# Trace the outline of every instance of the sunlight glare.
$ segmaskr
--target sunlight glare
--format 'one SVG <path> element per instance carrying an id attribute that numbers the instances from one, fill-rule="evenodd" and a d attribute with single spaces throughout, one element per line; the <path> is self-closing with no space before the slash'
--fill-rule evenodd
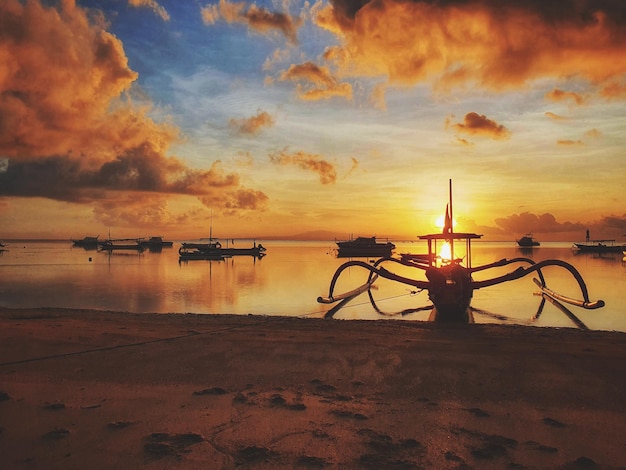
<path id="1" fill-rule="evenodd" d="M 441 246 L 441 247 L 438 254 L 440 259 L 441 259 L 442 263 L 447 264 L 449 264 L 452 258 L 451 247 L 450 243 L 446 240 Z"/>
<path id="2" fill-rule="evenodd" d="M 444 215 L 438 216 L 435 222 L 435 227 L 440 230 L 444 230 L 443 229 L 445 225 L 445 213 Z M 455 218 L 453 218 L 452 223 L 453 229 L 457 227 L 457 222 Z"/>

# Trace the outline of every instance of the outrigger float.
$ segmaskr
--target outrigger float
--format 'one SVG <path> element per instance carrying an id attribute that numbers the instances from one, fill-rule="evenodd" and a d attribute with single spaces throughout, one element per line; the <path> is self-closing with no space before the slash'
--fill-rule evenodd
<path id="1" fill-rule="evenodd" d="M 384 278 L 427 291 L 432 305 L 403 311 L 398 314 L 405 314 L 423 310 L 431 310 L 430 320 L 436 322 L 459 323 L 473 323 L 472 307 L 470 305 L 474 290 L 518 279 L 535 272 L 538 278 L 533 279 L 540 290 L 542 301 L 534 319 L 539 318 L 546 299 L 553 303 L 581 328 L 586 328 L 582 322 L 561 303 L 568 304 L 586 309 L 597 309 L 606 305 L 603 300 L 590 301 L 586 285 L 582 277 L 573 265 L 559 259 L 550 259 L 537 262 L 529 258 L 519 257 L 511 259 L 503 259 L 489 264 L 473 267 L 471 261 L 471 241 L 483 237 L 479 234 L 454 232 L 452 221 L 452 181 L 449 180 L 449 203 L 447 207 L 443 232 L 419 236 L 420 240 L 426 240 L 428 245 L 428 254 L 405 254 L 398 258 L 386 256 L 380 258 L 372 264 L 357 260 L 348 261 L 338 268 L 332 278 L 327 296 L 319 296 L 317 302 L 325 304 L 337 304 L 326 313 L 326 318 L 330 318 L 348 302 L 364 292 L 368 292 L 370 300 L 375 310 L 382 314 L 375 303 L 371 290 L 378 277 Z M 547 287 L 542 269 L 549 266 L 557 266 L 569 271 L 576 281 L 581 291 L 582 301 L 559 294 Z M 350 291 L 340 294 L 334 292 L 336 283 L 343 272 L 350 267 L 360 267 L 369 271 L 369 276 L 364 284 Z M 510 265 L 522 265 L 507 274 L 484 280 L 476 281 L 471 277 L 476 272 Z M 398 264 L 423 271 L 425 279 L 415 279 L 397 274 L 382 265 Z M 460 258 L 455 256 L 455 246 L 460 243 L 465 243 L 465 255 Z M 446 256 L 438 256 L 438 243 L 442 243 L 449 252 Z"/>

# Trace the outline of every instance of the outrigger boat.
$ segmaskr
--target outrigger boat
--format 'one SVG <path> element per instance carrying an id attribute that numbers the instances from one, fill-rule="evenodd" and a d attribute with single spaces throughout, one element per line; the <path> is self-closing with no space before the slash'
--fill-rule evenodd
<path id="1" fill-rule="evenodd" d="M 573 249 L 583 253 L 617 253 L 626 251 L 626 244 L 616 244 L 616 241 L 607 239 L 599 240 L 591 240 L 589 230 L 586 230 L 586 238 L 585 242 L 575 242 L 572 247 Z"/>
<path id="2" fill-rule="evenodd" d="M 469 323 L 474 321 L 470 304 L 475 290 L 518 279 L 535 272 L 538 277 L 535 281 L 543 298 L 538 311 L 534 318 L 538 318 L 547 299 L 569 314 L 570 318 L 576 318 L 578 327 L 582 324 L 561 302 L 587 309 L 601 308 L 605 305 L 603 300 L 590 301 L 586 285 L 582 277 L 575 267 L 562 260 L 550 259 L 537 262 L 528 258 L 502 259 L 493 263 L 474 267 L 471 263 L 471 241 L 483 236 L 475 233 L 455 233 L 452 224 L 452 180 L 449 184 L 449 203 L 446 209 L 445 225 L 442 233 L 423 235 L 418 238 L 428 241 L 428 254 L 410 255 L 402 255 L 400 259 L 386 256 L 370 264 L 357 260 L 351 260 L 341 265 L 332 277 L 328 295 L 318 297 L 318 303 L 331 304 L 338 303 L 325 314 L 326 318 L 331 318 L 342 306 L 362 293 L 367 292 L 374 308 L 380 313 L 371 292 L 372 287 L 379 277 L 402 283 L 423 290 L 427 290 L 432 305 L 398 312 L 403 315 L 423 310 L 431 310 L 430 320 L 438 322 Z M 574 299 L 555 292 L 547 288 L 542 269 L 549 266 L 558 266 L 570 272 L 578 284 L 583 300 Z M 343 272 L 350 267 L 359 267 L 370 271 L 366 283 L 340 295 L 334 292 L 336 283 Z M 472 278 L 472 274 L 476 272 L 508 265 L 521 265 L 510 273 L 485 280 L 477 281 Z M 424 279 L 415 279 L 397 274 L 381 265 L 397 264 L 422 271 Z M 464 243 L 466 252 L 463 257 L 456 257 L 455 246 Z M 442 243 L 449 251 L 447 255 L 438 255 L 437 243 Z"/>

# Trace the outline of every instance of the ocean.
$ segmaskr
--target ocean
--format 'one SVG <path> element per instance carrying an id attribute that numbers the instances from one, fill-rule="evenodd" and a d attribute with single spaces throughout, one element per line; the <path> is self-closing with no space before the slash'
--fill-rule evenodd
<path id="1" fill-rule="evenodd" d="M 267 249 L 266 257 L 237 256 L 220 261 L 198 260 L 179 262 L 178 252 L 179 242 L 159 252 L 115 251 L 111 254 L 72 246 L 70 241 L 5 241 L 5 251 L 0 252 L 0 307 L 21 308 L 52 307 L 142 313 L 250 314 L 321 318 L 333 306 L 317 303 L 317 297 L 328 295 L 329 284 L 336 269 L 347 260 L 336 257 L 336 244 L 332 241 L 315 242 L 259 240 Z M 581 325 L 548 302 L 539 312 L 541 300 L 531 274 L 521 279 L 474 291 L 472 302 L 475 323 L 494 323 L 546 327 L 587 328 L 593 330 L 626 331 L 626 261 L 621 254 L 577 254 L 571 250 L 571 243 L 545 243 L 531 250 L 522 250 L 513 242 L 495 242 L 477 241 L 472 244 L 472 266 L 477 266 L 505 258 L 527 257 L 533 260 L 558 259 L 572 264 L 583 275 L 591 300 L 603 299 L 607 306 L 594 310 L 569 307 Z M 428 321 L 429 312 L 418 308 L 430 305 L 427 292 L 379 278 L 372 292 L 373 303 L 366 293 L 354 299 L 334 314 L 334 320 L 361 320 L 394 319 L 401 321 Z M 543 270 L 547 286 L 570 297 L 581 298 L 580 292 L 569 272 L 559 267 L 550 267 Z M 369 274 L 363 268 L 351 267 L 341 275 L 336 292 L 347 291 L 360 285 Z M 416 241 L 395 241 L 397 253 L 426 253 L 426 244 Z M 473 276 L 477 281 L 511 272 L 520 264 L 478 272 Z M 251 247 L 253 240 L 233 240 L 236 247 Z M 402 271 L 416 278 L 421 270 Z M 390 270 L 405 269 L 388 266 Z"/>

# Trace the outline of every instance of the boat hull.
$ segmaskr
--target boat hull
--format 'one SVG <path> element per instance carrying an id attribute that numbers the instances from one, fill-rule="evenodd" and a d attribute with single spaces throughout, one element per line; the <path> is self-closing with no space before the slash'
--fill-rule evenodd
<path id="1" fill-rule="evenodd" d="M 367 237 L 359 237 L 353 240 L 336 242 L 338 247 L 338 251 L 337 256 L 342 258 L 351 257 L 379 257 L 390 256 L 395 246 L 392 242 L 376 242 L 375 237 L 365 238 Z"/>
<path id="2" fill-rule="evenodd" d="M 433 267 L 426 270 L 426 276 L 429 280 L 428 295 L 434 306 L 431 316 L 432 321 L 446 323 L 469 323 L 473 321 L 473 317 L 470 311 L 470 304 L 473 294 L 472 279 L 469 271 L 465 268 L 457 264 L 437 268 Z"/>
<path id="3" fill-rule="evenodd" d="M 578 243 L 574 243 L 575 247 L 581 252 L 598 253 L 620 253 L 626 250 L 626 245 L 614 245 L 592 244 Z"/>

